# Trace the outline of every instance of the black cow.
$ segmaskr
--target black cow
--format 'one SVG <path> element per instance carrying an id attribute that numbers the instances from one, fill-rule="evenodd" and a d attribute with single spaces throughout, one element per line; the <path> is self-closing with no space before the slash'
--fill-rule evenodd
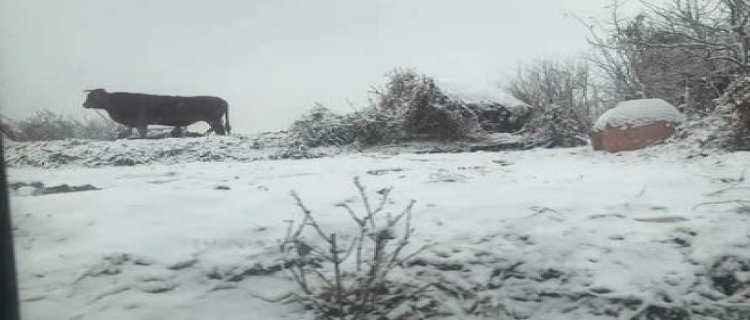
<path id="1" fill-rule="evenodd" d="M 130 128 L 137 128 L 141 136 L 145 138 L 148 125 L 159 125 L 174 126 L 173 136 L 183 134 L 182 127 L 201 121 L 207 122 L 211 127 L 206 133 L 213 131 L 221 135 L 230 134 L 230 127 L 228 115 L 228 103 L 219 97 L 203 96 L 187 97 L 155 95 L 137 93 L 117 92 L 109 93 L 102 89 L 93 90 L 85 90 L 89 93 L 82 107 L 103 109 L 107 111 L 111 119 Z M 225 117 L 224 123 L 221 118 Z"/>

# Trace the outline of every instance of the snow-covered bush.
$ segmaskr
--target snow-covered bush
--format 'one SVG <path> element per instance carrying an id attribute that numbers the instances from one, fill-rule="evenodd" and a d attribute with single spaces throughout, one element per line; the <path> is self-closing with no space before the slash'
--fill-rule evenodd
<path id="1" fill-rule="evenodd" d="M 290 131 L 296 140 L 309 147 L 315 147 L 327 145 L 344 145 L 354 142 L 354 132 L 352 131 L 351 124 L 347 122 L 345 117 L 335 113 L 329 109 L 317 103 L 315 106 L 292 124 Z"/>
<path id="2" fill-rule="evenodd" d="M 112 122 L 96 119 L 78 120 L 58 114 L 48 110 L 42 110 L 23 120 L 15 123 L 13 134 L 17 140 L 24 141 L 39 141 L 73 139 L 112 140 L 116 136 L 119 126 Z"/>
<path id="3" fill-rule="evenodd" d="M 490 132 L 515 132 L 521 130 L 524 125 L 528 122 L 532 113 L 530 108 L 517 108 L 492 102 L 471 103 L 465 105 L 477 115 L 480 127 L 485 131 Z"/>
<path id="4" fill-rule="evenodd" d="M 376 105 L 379 110 L 397 117 L 404 117 L 404 128 L 407 134 L 414 137 L 434 138 L 444 140 L 456 139 L 464 137 L 478 128 L 478 122 L 476 114 L 459 101 L 452 100 L 442 92 L 433 79 L 410 69 L 398 69 L 389 74 L 389 81 L 382 91 L 376 91 Z"/>
<path id="5" fill-rule="evenodd" d="M 315 147 L 331 145 L 340 146 L 355 143 L 366 146 L 395 142 L 405 139 L 403 120 L 391 114 L 379 111 L 372 107 L 363 109 L 346 115 L 340 115 L 321 105 L 317 105 L 306 113 L 291 126 L 290 131 L 295 141 L 307 147 Z"/>
<path id="6" fill-rule="evenodd" d="M 383 112 L 373 107 L 369 107 L 347 115 L 345 122 L 349 123 L 354 134 L 356 142 L 362 145 L 367 146 L 390 143 L 406 140 L 407 136 L 404 127 L 404 123 L 403 119 L 395 115 Z"/>
<path id="7" fill-rule="evenodd" d="M 545 147 L 573 147 L 588 144 L 584 136 L 587 127 L 586 122 L 573 109 L 555 105 L 551 105 L 543 108 L 538 108 L 532 116 L 530 121 L 526 124 L 525 129 L 528 135 L 535 145 Z"/>
<path id="8" fill-rule="evenodd" d="M 344 145 L 355 143 L 367 146 L 420 138 L 446 140 L 459 139 L 480 128 L 477 114 L 463 102 L 446 96 L 438 87 L 433 79 L 410 70 L 397 70 L 388 75 L 389 80 L 383 89 L 375 91 L 375 100 L 371 106 L 345 115 L 339 115 L 320 105 L 314 107 L 291 126 L 290 131 L 298 142 L 308 147 L 314 147 L 326 145 Z"/>
<path id="9" fill-rule="evenodd" d="M 387 319 L 411 319 L 415 314 L 403 310 L 403 304 L 418 297 L 428 287 L 402 277 L 393 275 L 395 270 L 403 267 L 412 254 L 403 251 L 410 243 L 410 237 L 414 231 L 411 222 L 411 211 L 415 201 L 411 201 L 399 214 L 392 215 L 386 207 L 389 202 L 390 189 L 379 189 L 380 200 L 372 204 L 364 188 L 356 177 L 355 182 L 363 206 L 362 210 L 356 210 L 345 202 L 338 204 L 352 217 L 354 234 L 341 234 L 325 232 L 313 215 L 296 193 L 291 193 L 304 216 L 299 223 L 290 222 L 287 234 L 281 245 L 281 250 L 287 257 L 284 264 L 304 294 L 294 296 L 295 300 L 314 309 L 318 317 L 324 319 L 366 319 L 381 318 L 399 308 L 400 316 Z M 428 305 L 421 308 L 430 309 L 435 305 Z"/>
<path id="10" fill-rule="evenodd" d="M 510 79 L 506 89 L 516 98 L 534 107 L 534 111 L 525 129 L 536 145 L 550 147 L 572 147 L 586 144 L 587 140 L 583 138 L 590 128 L 596 115 L 603 104 L 603 98 L 594 79 L 590 68 L 586 63 L 575 60 L 562 61 L 554 60 L 539 60 L 527 66 L 519 66 L 518 73 Z"/>
<path id="11" fill-rule="evenodd" d="M 718 102 L 719 106 L 715 112 L 715 115 L 724 121 L 718 121 L 724 126 L 715 129 L 718 130 L 726 130 L 728 134 L 724 136 L 723 146 L 731 149 L 742 150 L 750 150 L 750 77 L 744 77 L 732 83 L 726 90 Z M 723 135 L 720 131 L 716 135 Z"/>
<path id="12" fill-rule="evenodd" d="M 750 77 L 745 77 L 732 82 L 724 93 L 717 101 L 717 106 L 714 111 L 706 116 L 692 118 L 679 128 L 679 137 L 685 138 L 698 144 L 703 147 L 733 150 L 750 150 Z"/>

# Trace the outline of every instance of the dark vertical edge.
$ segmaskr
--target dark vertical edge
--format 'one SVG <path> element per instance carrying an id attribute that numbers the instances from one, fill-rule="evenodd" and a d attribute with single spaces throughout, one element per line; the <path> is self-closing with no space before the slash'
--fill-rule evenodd
<path id="1" fill-rule="evenodd" d="M 5 320 L 20 320 L 20 312 L 17 287 L 16 266 L 14 255 L 14 250 L 10 210 L 5 165 L 3 140 L 0 136 L 0 319 Z"/>

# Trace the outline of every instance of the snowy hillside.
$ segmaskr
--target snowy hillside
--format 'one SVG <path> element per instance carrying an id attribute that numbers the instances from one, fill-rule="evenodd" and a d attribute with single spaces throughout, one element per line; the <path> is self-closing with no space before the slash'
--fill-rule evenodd
<path id="1" fill-rule="evenodd" d="M 221 157 L 212 161 L 190 158 L 114 167 L 111 162 L 95 165 L 74 159 L 53 169 L 32 166 L 33 150 L 44 153 L 42 145 L 8 148 L 8 158 L 20 164 L 10 169 L 13 217 L 24 319 L 313 319 L 313 314 L 296 304 L 273 303 L 262 300 L 300 291 L 279 266 L 279 241 L 286 234 L 286 220 L 302 218 L 288 191 L 296 190 L 324 227 L 344 235 L 354 232 L 349 215 L 335 204 L 346 201 L 358 207 L 352 177 L 359 176 L 370 194 L 383 187 L 393 187 L 394 208 L 400 208 L 410 199 L 417 200 L 412 223 L 416 231 L 410 250 L 430 243 L 411 267 L 400 269 L 400 276 L 438 285 L 430 294 L 441 301 L 439 319 L 629 319 L 645 314 L 655 319 L 687 319 L 687 313 L 702 319 L 750 319 L 750 183 L 745 180 L 750 153 L 702 154 L 665 146 L 623 154 L 598 153 L 585 148 L 523 151 L 432 154 L 366 152 L 303 160 L 269 160 L 267 148 L 254 149 L 231 138 L 219 138 L 207 151 L 201 139 L 172 139 L 171 146 L 186 155 L 204 152 Z M 70 142 L 69 151 L 78 156 L 87 152 L 103 159 L 117 155 L 138 158 L 138 150 L 161 147 L 163 141 Z M 95 187 L 76 192 L 50 193 L 42 191 L 58 185 Z"/>

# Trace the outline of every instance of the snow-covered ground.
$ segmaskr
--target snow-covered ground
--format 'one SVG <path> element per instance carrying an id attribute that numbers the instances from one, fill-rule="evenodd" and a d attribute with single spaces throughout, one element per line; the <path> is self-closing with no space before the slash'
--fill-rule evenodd
<path id="1" fill-rule="evenodd" d="M 256 296 L 274 297 L 299 290 L 285 273 L 263 269 L 276 263 L 279 240 L 285 236 L 287 220 L 302 218 L 289 192 L 296 190 L 324 228 L 341 233 L 354 233 L 349 215 L 335 204 L 357 199 L 352 177 L 359 176 L 370 194 L 383 187 L 393 187 L 394 211 L 415 198 L 413 248 L 432 243 L 430 249 L 420 254 L 423 282 L 435 281 L 471 293 L 459 299 L 446 294 L 446 307 L 460 319 L 629 319 L 632 315 L 649 313 L 667 319 L 685 310 L 724 319 L 750 319 L 750 202 L 750 184 L 745 178 L 750 162 L 750 153 L 704 154 L 663 146 L 641 151 L 618 154 L 595 152 L 584 148 L 545 150 L 435 154 L 364 152 L 305 160 L 219 159 L 225 162 L 172 162 L 124 166 L 86 166 L 86 160 L 58 168 L 16 167 L 9 169 L 10 182 L 43 182 L 46 186 L 91 184 L 100 190 L 34 195 L 38 187 L 26 186 L 13 191 L 11 202 L 24 319 L 311 319 L 314 315 L 297 305 L 266 302 Z M 160 143 L 156 141 L 120 141 L 87 146 L 94 158 L 121 148 L 124 155 L 137 145 Z M 491 305 L 497 313 L 463 314 L 470 304 Z M 14 160 L 34 152 L 15 147 L 8 156 Z"/>

